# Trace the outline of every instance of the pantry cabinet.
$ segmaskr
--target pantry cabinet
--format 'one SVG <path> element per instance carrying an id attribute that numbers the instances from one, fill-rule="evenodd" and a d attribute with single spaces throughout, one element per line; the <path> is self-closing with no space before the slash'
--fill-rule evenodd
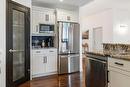
<path id="1" fill-rule="evenodd" d="M 54 74 L 58 73 L 57 72 L 57 49 L 43 49 L 45 50 L 41 49 L 43 50 L 33 50 L 32 54 L 33 52 L 32 59 L 32 76 L 33 78 L 43 76 Z"/>
<path id="2" fill-rule="evenodd" d="M 39 33 L 39 24 L 54 24 L 55 26 L 55 10 L 53 9 L 46 8 L 33 6 L 32 11 L 32 33 Z"/>

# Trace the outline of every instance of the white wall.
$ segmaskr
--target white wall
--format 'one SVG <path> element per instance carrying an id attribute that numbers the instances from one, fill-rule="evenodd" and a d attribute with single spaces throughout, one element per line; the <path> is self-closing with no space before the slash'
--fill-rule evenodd
<path id="1" fill-rule="evenodd" d="M 29 7 L 31 7 L 32 3 L 32 0 L 11 0 L 14 1 L 23 5 Z"/>
<path id="2" fill-rule="evenodd" d="M 96 0 L 92 2 L 81 7 L 80 6 L 79 15 L 79 19 L 81 26 L 81 28 L 82 32 L 88 30 L 90 30 L 90 35 L 89 46 L 89 50 L 92 51 L 92 40 L 93 42 L 92 28 L 99 27 L 103 26 L 103 42 L 106 43 L 129 43 L 130 45 L 130 39 L 127 38 L 130 37 L 130 7 L 129 2 L 130 4 L 130 0 L 100 0 Z M 121 25 L 119 24 L 128 25 L 128 29 L 121 29 L 119 26 Z"/>
<path id="3" fill-rule="evenodd" d="M 113 32 L 113 42 L 116 43 L 121 43 L 130 44 L 130 37 L 129 39 L 130 35 L 130 10 L 122 9 L 114 9 L 113 12 L 114 10 L 114 15 L 113 13 L 114 17 L 113 20 L 114 18 Z M 120 27 L 121 26 L 123 27 Z"/>
<path id="4" fill-rule="evenodd" d="M 105 11 L 97 13 L 98 14 L 94 14 L 90 16 L 86 16 L 83 14 L 85 10 L 86 9 L 81 9 L 80 12 L 80 23 L 82 32 L 87 31 L 85 30 L 89 30 L 89 36 L 90 34 L 88 43 L 89 45 L 89 51 L 92 51 L 93 49 L 93 29 L 95 28 L 102 27 L 103 29 L 103 43 L 107 43 L 105 42 L 109 43 L 113 41 L 113 37 L 112 39 L 113 35 L 113 29 L 112 31 L 113 27 L 113 18 L 112 20 L 113 16 L 113 14 L 112 16 L 113 12 L 112 9 L 109 9 Z"/>
<path id="5" fill-rule="evenodd" d="M 5 19 L 6 21 L 6 16 L 5 18 L 6 14 L 6 0 L 0 0 L 0 38 L 1 36 L 0 41 L 0 54 L 1 52 L 0 56 L 1 64 L 1 69 L 2 73 L 0 75 L 0 80 L 1 78 L 0 82 L 1 80 L 0 84 L 1 82 L 0 87 L 5 87 L 5 80 L 6 82 L 5 77 L 6 72 L 5 69 L 5 64 L 6 66 L 5 61 L 6 57 L 5 54 L 6 50 L 5 47 L 6 49 L 5 44 L 6 46 L 5 41 L 6 40 L 5 37 L 6 39 L 5 34 L 6 30 L 5 32 L 6 28 L 5 29 L 6 24 L 5 26 L 6 22 Z"/>

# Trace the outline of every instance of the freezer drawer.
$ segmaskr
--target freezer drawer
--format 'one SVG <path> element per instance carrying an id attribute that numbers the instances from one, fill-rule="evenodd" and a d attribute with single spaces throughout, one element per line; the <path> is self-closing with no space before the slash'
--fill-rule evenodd
<path id="1" fill-rule="evenodd" d="M 78 72 L 79 70 L 79 55 L 59 55 L 59 71 L 58 69 L 59 74 L 64 74 L 69 73 Z"/>

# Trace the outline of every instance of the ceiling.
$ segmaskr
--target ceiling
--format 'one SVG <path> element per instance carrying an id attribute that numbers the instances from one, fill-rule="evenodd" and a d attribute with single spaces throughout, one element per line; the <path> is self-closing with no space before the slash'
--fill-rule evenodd
<path id="1" fill-rule="evenodd" d="M 71 10 L 76 9 L 80 6 L 82 6 L 94 0 L 65 0 L 62 2 L 61 2 L 58 0 L 32 0 L 32 4 L 38 6 L 48 7 L 53 8 L 58 8 L 71 9 Z"/>
<path id="2" fill-rule="evenodd" d="M 104 11 L 110 9 L 125 9 L 130 10 L 130 0 L 94 0 L 93 2 L 83 6 L 81 6 L 79 11 L 82 11 L 80 12 L 85 14 L 79 14 L 83 17 L 85 16 L 89 15 L 87 16 L 94 14 Z"/>

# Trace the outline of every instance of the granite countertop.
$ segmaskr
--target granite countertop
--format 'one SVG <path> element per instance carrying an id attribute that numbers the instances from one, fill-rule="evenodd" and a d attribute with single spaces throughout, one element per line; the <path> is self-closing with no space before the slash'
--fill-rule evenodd
<path id="1" fill-rule="evenodd" d="M 107 51 L 89 51 L 91 52 L 86 52 L 86 56 L 88 54 L 92 54 L 102 56 L 107 56 L 107 57 L 119 59 L 126 60 L 130 61 L 130 54 L 120 54 L 122 53 L 119 54 L 115 53 L 111 53 Z"/>

